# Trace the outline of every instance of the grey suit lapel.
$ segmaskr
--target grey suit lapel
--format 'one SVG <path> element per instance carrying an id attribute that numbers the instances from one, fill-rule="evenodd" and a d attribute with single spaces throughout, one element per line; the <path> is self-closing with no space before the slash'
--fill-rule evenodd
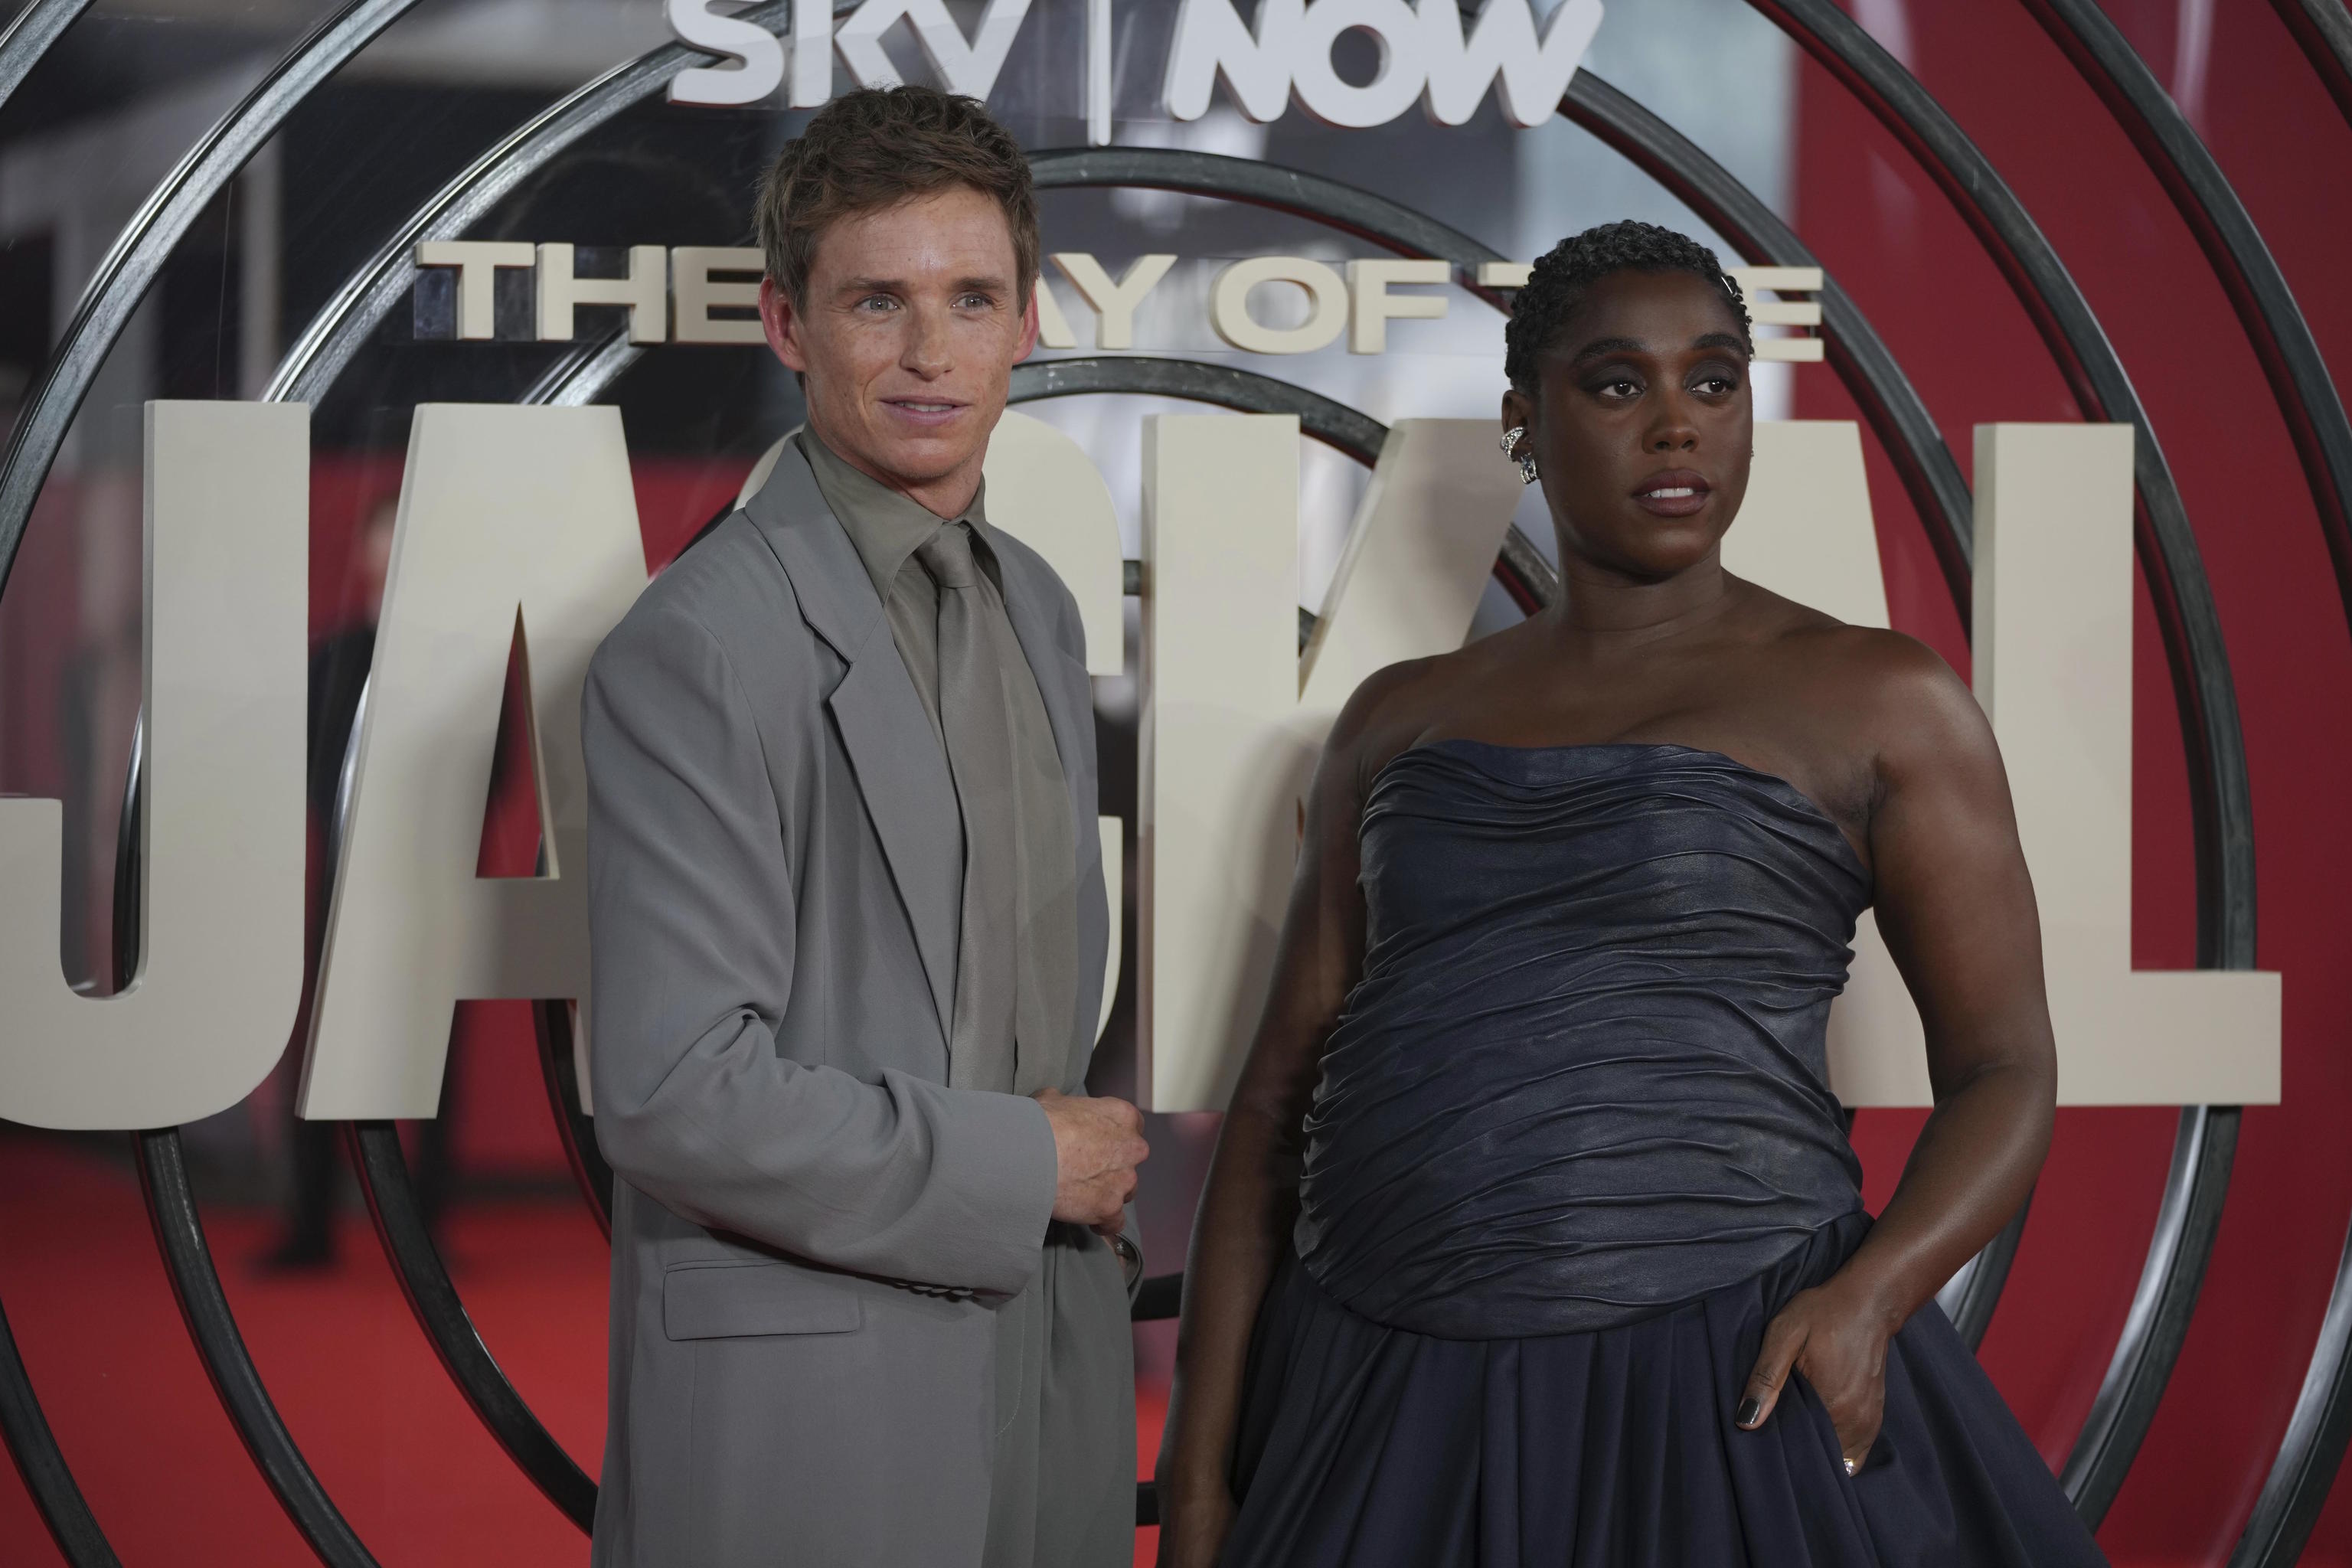
<path id="1" fill-rule="evenodd" d="M 948 761 L 888 630 L 882 605 L 847 534 L 823 500 L 804 457 L 788 441 L 769 479 L 745 508 L 788 574 L 805 620 L 848 664 L 848 671 L 827 699 L 916 938 L 945 1042 L 951 1031 L 963 848 L 959 811 Z"/>

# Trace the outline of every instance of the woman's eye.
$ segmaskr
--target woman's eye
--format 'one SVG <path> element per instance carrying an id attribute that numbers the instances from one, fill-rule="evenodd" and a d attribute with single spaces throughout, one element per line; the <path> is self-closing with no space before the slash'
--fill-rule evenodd
<path id="1" fill-rule="evenodd" d="M 1631 377 L 1618 376 L 1598 384 L 1596 390 L 1603 396 L 1622 398 L 1638 395 L 1641 387 Z"/>

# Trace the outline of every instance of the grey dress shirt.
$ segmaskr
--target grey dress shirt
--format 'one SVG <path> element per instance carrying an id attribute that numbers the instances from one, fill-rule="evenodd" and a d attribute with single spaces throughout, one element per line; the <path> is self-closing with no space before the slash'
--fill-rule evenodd
<path id="1" fill-rule="evenodd" d="M 983 535 L 985 484 L 958 517 L 945 520 L 849 465 L 804 427 L 797 438 L 823 496 L 847 532 L 884 605 L 894 641 L 942 744 L 938 627 L 939 591 L 914 552 L 943 527 L 970 526 L 985 584 L 982 594 L 1003 686 L 1013 765 L 1016 932 L 1005 957 L 1015 966 L 1012 1039 L 952 1039 L 950 1053 L 967 1056 L 950 1080 L 966 1087 L 1028 1094 L 1062 1083 L 1066 1065 L 1067 1025 L 1076 997 L 1076 873 L 1066 776 L 1041 693 L 1003 604 L 998 566 Z"/>

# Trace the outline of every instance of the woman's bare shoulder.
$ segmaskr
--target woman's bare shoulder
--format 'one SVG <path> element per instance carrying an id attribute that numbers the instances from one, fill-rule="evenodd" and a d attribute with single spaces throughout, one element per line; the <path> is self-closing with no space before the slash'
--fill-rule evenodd
<path id="1" fill-rule="evenodd" d="M 1998 760 L 1990 726 L 1969 685 L 1943 657 L 1922 640 L 1898 631 L 1844 624 L 1813 610 L 1802 610 L 1802 618 L 1791 618 L 1781 639 L 1797 687 L 1807 694 L 1807 706 L 1845 731 L 1851 751 L 1868 757 L 1882 780 L 1921 768 Z"/>
<path id="2" fill-rule="evenodd" d="M 1920 639 L 1897 631 L 1852 624 L 1752 584 L 1741 584 L 1750 602 L 1747 616 L 1757 640 L 1796 667 L 1790 673 L 1828 681 L 1844 689 L 1842 694 L 1906 704 L 1969 699 L 1967 686 L 1939 653 Z"/>

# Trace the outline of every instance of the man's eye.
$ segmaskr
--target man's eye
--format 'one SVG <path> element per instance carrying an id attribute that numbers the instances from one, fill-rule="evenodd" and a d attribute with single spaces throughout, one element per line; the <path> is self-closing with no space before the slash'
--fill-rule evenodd
<path id="1" fill-rule="evenodd" d="M 867 296 L 859 300 L 856 308 L 861 310 L 878 312 L 894 308 L 896 303 L 889 297 L 881 295 Z"/>
<path id="2" fill-rule="evenodd" d="M 961 297 L 957 302 L 959 309 L 983 310 L 991 307 L 993 302 L 988 296 L 979 293 L 969 293 Z"/>

